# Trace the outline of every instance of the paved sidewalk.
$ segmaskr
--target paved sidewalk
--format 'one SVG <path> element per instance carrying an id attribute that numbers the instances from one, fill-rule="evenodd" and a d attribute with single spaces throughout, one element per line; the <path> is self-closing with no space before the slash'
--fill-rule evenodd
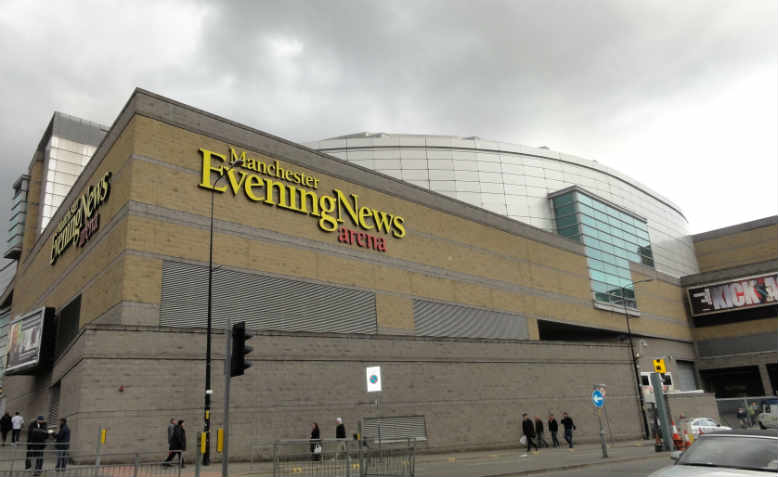
<path id="1" fill-rule="evenodd" d="M 517 449 L 439 454 L 421 454 L 416 457 L 416 475 L 420 477 L 502 477 L 526 475 L 545 472 L 579 468 L 606 462 L 622 462 L 635 460 L 660 458 L 669 461 L 669 452 L 656 453 L 653 448 L 653 441 L 624 441 L 608 447 L 609 459 L 603 459 L 600 444 L 585 444 L 577 446 L 571 452 L 568 448 L 543 449 L 536 455 L 530 454 L 526 457 L 521 457 L 524 451 Z M 253 463 L 230 463 L 230 477 L 272 477 L 272 463 Z M 221 464 L 217 463 L 201 470 L 201 477 L 221 477 Z M 181 477 L 194 475 L 194 467 L 188 465 Z"/>

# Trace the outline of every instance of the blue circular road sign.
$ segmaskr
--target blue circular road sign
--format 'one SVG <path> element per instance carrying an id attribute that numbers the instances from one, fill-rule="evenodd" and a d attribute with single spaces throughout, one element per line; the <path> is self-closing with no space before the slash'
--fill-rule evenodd
<path id="1" fill-rule="evenodd" d="M 592 401 L 595 407 L 599 408 L 603 407 L 605 399 L 601 391 L 597 389 L 595 389 L 592 393 Z"/>

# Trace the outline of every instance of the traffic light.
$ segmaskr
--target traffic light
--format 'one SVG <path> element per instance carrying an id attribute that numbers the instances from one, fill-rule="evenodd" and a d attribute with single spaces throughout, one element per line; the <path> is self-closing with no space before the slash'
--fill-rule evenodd
<path id="1" fill-rule="evenodd" d="M 244 371 L 251 366 L 250 362 L 246 361 L 246 355 L 252 351 L 251 347 L 246 345 L 246 341 L 252 337 L 246 334 L 245 320 L 232 326 L 232 350 L 231 357 L 230 376 L 232 377 L 244 375 Z"/>

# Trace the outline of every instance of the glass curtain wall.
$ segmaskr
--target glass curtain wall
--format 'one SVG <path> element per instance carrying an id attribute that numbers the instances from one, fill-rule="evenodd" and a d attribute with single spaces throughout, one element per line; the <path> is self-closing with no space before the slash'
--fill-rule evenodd
<path id="1" fill-rule="evenodd" d="M 637 309 L 629 264 L 630 261 L 654 267 L 650 241 L 645 220 L 627 212 L 578 189 L 551 196 L 557 230 L 559 234 L 578 241 L 584 244 L 588 264 L 591 286 L 594 298 L 598 302 L 622 306 L 626 303 L 628 307 Z"/>
<path id="2" fill-rule="evenodd" d="M 59 137 L 53 135 L 46 150 L 47 155 L 40 227 L 39 231 L 43 231 L 61 204 L 89 160 L 96 150 L 95 146 L 83 144 Z"/>

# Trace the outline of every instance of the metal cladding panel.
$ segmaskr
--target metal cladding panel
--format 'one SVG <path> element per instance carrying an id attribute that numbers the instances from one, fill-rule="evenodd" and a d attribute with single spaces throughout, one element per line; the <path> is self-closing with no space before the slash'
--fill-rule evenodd
<path id="1" fill-rule="evenodd" d="M 694 365 L 692 362 L 680 361 L 676 361 L 676 367 L 677 371 L 676 376 L 676 380 L 674 384 L 675 389 L 681 391 L 686 391 L 697 390 L 697 386 L 694 369 Z"/>
<path id="2" fill-rule="evenodd" d="M 473 338 L 515 339 L 528 339 L 528 328 L 526 318 L 512 314 L 485 310 L 458 305 L 446 304 L 415 299 L 413 305 L 416 336 L 458 337 Z"/>
<path id="3" fill-rule="evenodd" d="M 379 440 L 379 431 L 381 441 L 389 441 L 413 438 L 420 440 L 426 440 L 427 436 L 426 433 L 425 418 L 422 414 L 421 416 L 381 417 L 376 417 L 364 418 L 362 422 L 362 434 L 366 440 Z"/>
<path id="4" fill-rule="evenodd" d="M 749 335 L 697 341 L 697 348 L 699 356 L 704 357 L 748 353 L 777 351 L 778 335 L 775 333 L 765 333 L 761 334 Z"/>
<path id="5" fill-rule="evenodd" d="M 270 330 L 375 334 L 377 329 L 375 293 L 371 292 L 222 269 L 213 271 L 213 327 L 222 328 L 228 315 L 233 323 L 246 320 L 247 328 L 255 330 Z M 208 267 L 165 260 L 163 265 L 162 298 L 160 309 L 160 325 L 174 327 L 207 327 Z"/>

